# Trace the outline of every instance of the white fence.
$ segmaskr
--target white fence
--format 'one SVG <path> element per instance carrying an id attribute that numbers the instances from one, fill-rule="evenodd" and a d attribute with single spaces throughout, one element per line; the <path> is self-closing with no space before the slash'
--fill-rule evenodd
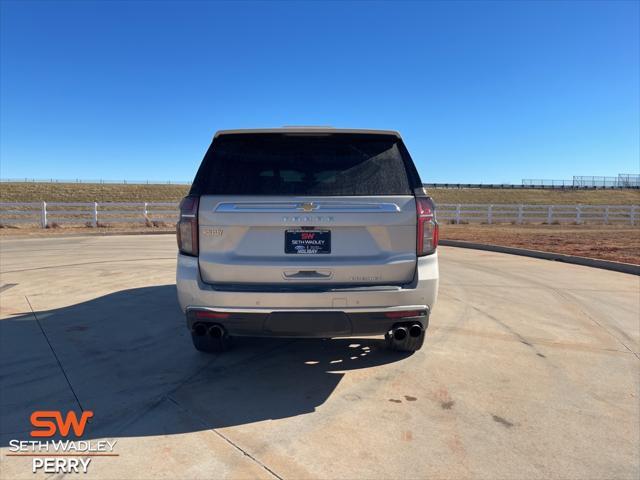
<path id="1" fill-rule="evenodd" d="M 0 203 L 0 225 L 25 224 L 38 225 L 44 228 L 58 224 L 71 224 L 93 226 L 107 225 L 123 223 L 176 223 L 178 215 L 178 203 L 162 202 L 119 203 L 115 202 L 87 203 L 39 202 L 35 203 Z M 547 224 L 566 223 L 582 224 L 587 223 L 640 225 L 640 208 L 636 205 L 529 205 L 507 204 L 437 204 L 437 219 L 443 223 L 484 223 L 488 224 L 507 223 L 521 224 L 530 223 L 543 223 Z"/>
<path id="2" fill-rule="evenodd" d="M 98 179 L 66 179 L 44 178 L 34 178 L 25 177 L 21 178 L 0 178 L 0 183 L 50 183 L 73 184 L 132 184 L 136 185 L 140 184 L 157 185 L 189 185 L 193 182 L 184 180 L 153 180 L 149 179 L 143 180 L 138 180 Z"/>
<path id="3" fill-rule="evenodd" d="M 0 203 L 0 225 L 25 224 L 33 224 L 46 228 L 58 224 L 71 224 L 93 226 L 127 223 L 176 223 L 178 215 L 178 202 L 142 202 L 138 203 L 102 202 L 79 203 L 57 202 L 17 203 Z"/>
<path id="4" fill-rule="evenodd" d="M 437 204 L 437 217 L 440 222 L 461 223 L 484 223 L 488 224 L 507 223 L 521 224 L 530 223 L 542 223 L 546 224 L 567 223 L 581 224 L 588 223 L 609 224 L 613 223 L 635 225 L 639 223 L 640 209 L 637 205 L 534 205 L 512 204 Z"/>

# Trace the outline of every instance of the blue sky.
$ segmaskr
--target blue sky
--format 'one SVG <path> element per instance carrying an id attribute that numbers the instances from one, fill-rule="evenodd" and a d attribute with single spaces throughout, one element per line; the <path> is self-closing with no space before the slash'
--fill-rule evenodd
<path id="1" fill-rule="evenodd" d="M 0 177 L 191 180 L 216 129 L 304 124 L 400 130 L 425 182 L 519 182 L 523 178 L 570 178 L 574 175 L 613 175 L 640 171 L 639 3 L 634 1 L 580 2 L 358 2 L 304 3 L 275 2 L 237 3 L 146 1 L 61 2 L 1 1 L 0 84 Z"/>

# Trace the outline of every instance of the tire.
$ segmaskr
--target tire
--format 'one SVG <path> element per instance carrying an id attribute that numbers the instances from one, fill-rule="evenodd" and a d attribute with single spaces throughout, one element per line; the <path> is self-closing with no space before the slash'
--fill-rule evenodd
<path id="1" fill-rule="evenodd" d="M 227 336 L 217 339 L 211 337 L 207 335 L 196 335 L 192 333 L 191 335 L 193 344 L 196 350 L 206 353 L 220 353 L 229 349 L 231 345 L 231 338 Z"/>

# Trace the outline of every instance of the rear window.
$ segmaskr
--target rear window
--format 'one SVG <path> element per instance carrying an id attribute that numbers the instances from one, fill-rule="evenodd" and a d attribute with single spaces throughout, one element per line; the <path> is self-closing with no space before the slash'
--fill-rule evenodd
<path id="1" fill-rule="evenodd" d="M 401 141 L 396 136 L 371 134 L 230 134 L 217 137 L 210 147 L 196 176 L 191 193 L 201 195 L 311 195 L 320 196 L 343 195 L 412 195 L 413 189 L 421 183 Z"/>

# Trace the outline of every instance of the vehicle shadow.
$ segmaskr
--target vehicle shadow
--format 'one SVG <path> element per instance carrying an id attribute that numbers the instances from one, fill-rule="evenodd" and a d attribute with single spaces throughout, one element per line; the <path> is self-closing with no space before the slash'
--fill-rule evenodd
<path id="1" fill-rule="evenodd" d="M 31 413 L 36 410 L 93 411 L 94 415 L 87 427 L 83 439 L 174 434 L 237 425 L 310 413 L 325 402 L 348 370 L 371 368 L 400 360 L 408 355 L 384 350 L 381 339 L 294 340 L 286 339 L 237 339 L 233 349 L 220 355 L 203 354 L 194 349 L 176 300 L 175 284 L 124 290 L 75 305 L 54 310 L 17 315 L 0 321 L 0 446 L 6 446 L 10 439 L 29 439 Z"/>

